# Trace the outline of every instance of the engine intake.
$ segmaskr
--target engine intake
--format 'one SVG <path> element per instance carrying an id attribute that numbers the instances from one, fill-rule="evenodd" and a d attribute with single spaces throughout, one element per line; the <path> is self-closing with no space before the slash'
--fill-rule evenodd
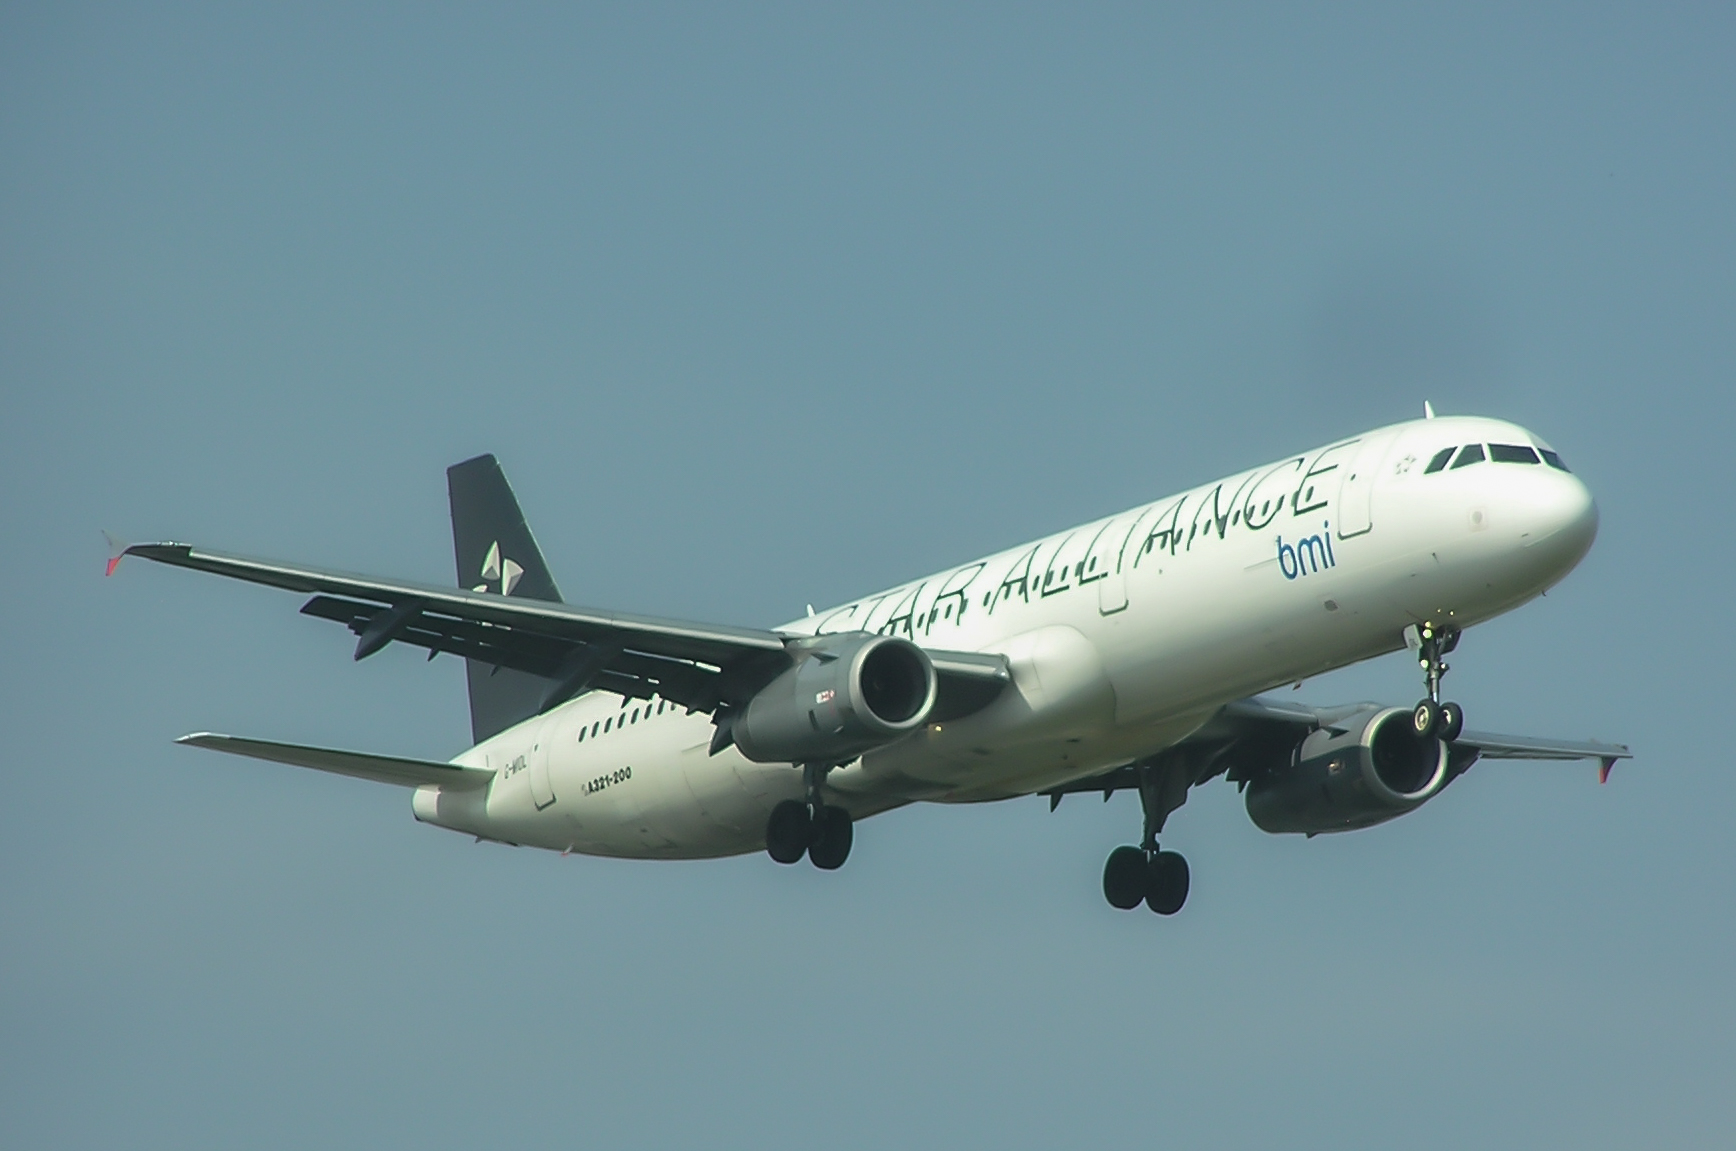
<path id="1" fill-rule="evenodd" d="M 928 655 L 908 640 L 865 633 L 845 633 L 821 637 L 797 650 L 798 662 L 762 689 L 733 721 L 733 740 L 744 756 L 757 762 L 844 762 L 922 726 L 935 705 L 939 681 Z"/>
<path id="2" fill-rule="evenodd" d="M 1255 824 L 1266 832 L 1316 834 L 1368 827 L 1408 813 L 1437 794 L 1449 779 L 1449 748 L 1438 739 L 1417 739 L 1406 708 L 1365 710 L 1340 724 L 1313 732 L 1298 745 L 1291 763 L 1254 775 L 1244 793 L 1248 813 Z"/>

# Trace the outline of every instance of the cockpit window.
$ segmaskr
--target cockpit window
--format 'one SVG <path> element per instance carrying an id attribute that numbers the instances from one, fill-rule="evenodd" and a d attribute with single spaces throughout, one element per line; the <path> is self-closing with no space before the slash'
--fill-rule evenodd
<path id="1" fill-rule="evenodd" d="M 1465 467 L 1478 462 L 1482 462 L 1485 458 L 1484 450 L 1482 444 L 1471 444 L 1463 447 L 1451 466 L 1455 469 Z"/>
<path id="2" fill-rule="evenodd" d="M 1442 450 L 1433 457 L 1425 469 L 1424 474 L 1432 474 L 1444 469 L 1456 449 L 1452 446 Z"/>
<path id="3" fill-rule="evenodd" d="M 1551 467 L 1564 472 L 1571 471 L 1564 462 L 1559 454 L 1550 449 L 1539 449 L 1545 462 Z"/>
<path id="4" fill-rule="evenodd" d="M 1535 464 L 1540 463 L 1537 454 L 1529 445 L 1492 444 L 1488 446 L 1492 462 L 1506 463 Z"/>

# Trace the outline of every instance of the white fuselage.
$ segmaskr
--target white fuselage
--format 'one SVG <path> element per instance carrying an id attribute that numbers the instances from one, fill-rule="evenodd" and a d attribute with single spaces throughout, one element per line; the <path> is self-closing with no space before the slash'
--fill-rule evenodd
<path id="1" fill-rule="evenodd" d="M 937 649 L 1003 653 L 1013 681 L 989 707 L 960 721 L 931 724 L 828 775 L 825 798 L 862 817 L 915 801 L 974 802 L 1036 793 L 1150 755 L 1186 737 L 1226 702 L 1397 649 L 1413 622 L 1468 627 L 1526 602 L 1570 572 L 1592 544 L 1598 519 L 1590 493 L 1576 477 L 1549 464 L 1492 461 L 1424 471 L 1441 451 L 1472 443 L 1548 448 L 1539 438 L 1508 422 L 1463 416 L 1401 423 L 1239 474 L 796 621 L 778 630 L 791 635 L 864 631 L 898 635 Z M 733 747 L 711 755 L 711 718 L 665 703 L 592 692 L 493 737 L 453 761 L 495 769 L 488 789 L 464 792 L 417 791 L 417 818 L 488 838 L 590 854 L 658 858 L 719 856 L 762 850 L 771 806 L 802 795 L 802 774 L 790 765 L 749 762 Z"/>

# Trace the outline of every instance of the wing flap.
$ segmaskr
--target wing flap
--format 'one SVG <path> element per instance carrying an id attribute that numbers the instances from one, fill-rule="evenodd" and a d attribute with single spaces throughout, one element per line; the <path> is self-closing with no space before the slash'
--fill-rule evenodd
<path id="1" fill-rule="evenodd" d="M 485 787 L 493 777 L 493 771 L 446 763 L 244 738 L 202 731 L 180 737 L 176 743 L 222 752 L 401 786 L 416 787 L 433 784 L 452 789 L 463 790 Z"/>

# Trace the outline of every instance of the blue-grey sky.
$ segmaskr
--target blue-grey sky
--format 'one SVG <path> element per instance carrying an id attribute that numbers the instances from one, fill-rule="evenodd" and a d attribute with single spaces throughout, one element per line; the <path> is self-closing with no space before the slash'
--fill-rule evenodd
<path id="1" fill-rule="evenodd" d="M 1730 761 L 1732 368 L 1736 366 L 1736 22 L 1728 5 L 1157 6 L 206 6 L 13 4 L 0 11 L 0 511 L 10 588 L 0 615 L 6 763 L 0 834 L 0 1142 L 12 1147 L 1059 1145 L 1214 1147 L 1728 1146 L 1736 1135 L 1736 794 Z M 1467 635 L 1449 684 L 1480 728 L 1631 741 L 1639 757 L 1600 789 L 1592 766 L 1482 765 L 1417 814 L 1371 831 L 1307 841 L 1258 833 L 1222 782 L 1196 791 L 1165 837 L 1194 864 L 1192 901 L 1175 920 L 1109 911 L 1097 888 L 1105 853 L 1138 833 L 1134 799 L 909 809 L 862 824 L 849 866 L 832 876 L 765 860 L 635 864 L 512 850 L 414 824 L 404 791 L 173 747 L 199 728 L 431 757 L 459 751 L 467 731 L 460 665 L 394 649 L 356 666 L 343 631 L 296 615 L 297 597 L 137 563 L 104 582 L 101 529 L 422 579 L 451 577 L 443 466 L 483 450 L 500 454 L 570 600 L 761 626 L 1420 409 L 1424 401 L 1521 421 L 1555 443 L 1599 496 L 1603 534 L 1586 563 L 1550 596 Z M 1415 669 L 1398 656 L 1306 684 L 1300 699 L 1416 698 Z"/>

